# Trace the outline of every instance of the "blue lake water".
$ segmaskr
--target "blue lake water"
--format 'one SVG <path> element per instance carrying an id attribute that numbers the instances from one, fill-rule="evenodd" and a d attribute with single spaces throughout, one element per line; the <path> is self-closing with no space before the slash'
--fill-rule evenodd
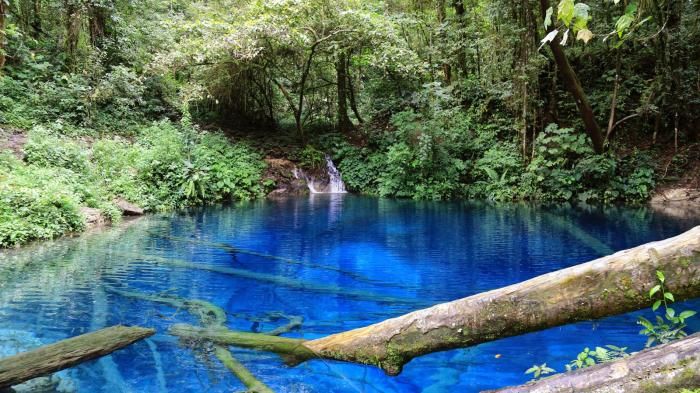
<path id="1" fill-rule="evenodd" d="M 118 323 L 157 328 L 156 335 L 109 356 L 60 373 L 60 390 L 87 392 L 237 392 L 245 389 L 209 352 L 182 346 L 167 330 L 173 323 L 199 323 L 184 310 L 125 295 L 123 291 L 206 300 L 226 310 L 231 329 L 250 331 L 268 331 L 287 322 L 280 314 L 305 318 L 301 329 L 284 335 L 309 339 L 370 324 L 423 307 L 511 284 L 548 272 L 581 263 L 611 252 L 676 235 L 700 223 L 700 218 L 674 218 L 644 209 L 543 208 L 524 205 L 497 206 L 467 202 L 441 203 L 386 200 L 346 195 L 318 195 L 306 198 L 254 202 L 229 207 L 205 208 L 169 215 L 150 216 L 109 231 L 34 245 L 23 250 L 0 253 L 0 356 Z M 526 368 L 545 362 L 559 371 L 586 346 L 613 344 L 639 351 L 645 342 L 635 322 L 638 313 L 562 327 L 488 343 L 471 348 L 432 354 L 411 361 L 399 377 L 389 377 L 376 368 L 315 359 L 290 369 L 274 354 L 231 348 L 234 355 L 265 383 L 278 392 L 469 392 L 527 382 Z M 693 321 L 687 332 L 700 330 L 699 321 Z M 700 300 L 684 304 L 700 310 Z"/>

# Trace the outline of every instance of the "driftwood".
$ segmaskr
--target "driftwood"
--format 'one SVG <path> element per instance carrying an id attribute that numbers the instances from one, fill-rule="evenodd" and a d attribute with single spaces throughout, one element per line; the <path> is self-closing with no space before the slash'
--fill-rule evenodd
<path id="1" fill-rule="evenodd" d="M 74 366 L 78 364 L 104 356 L 154 334 L 156 330 L 138 327 L 127 327 L 118 325 L 67 339 L 29 351 L 5 358 L 0 360 L 0 389 L 9 387 L 37 377 L 44 376 Z"/>
<path id="2" fill-rule="evenodd" d="M 471 346 L 486 342 L 583 320 L 595 319 L 650 307 L 648 292 L 656 283 L 656 270 L 667 272 L 666 287 L 680 300 L 700 296 L 700 226 L 673 238 L 647 244 L 579 265 L 540 276 L 520 283 L 417 311 L 372 325 L 308 341 L 270 337 L 258 334 L 200 329 L 177 325 L 171 330 L 174 334 L 184 336 L 191 335 L 222 343 L 276 352 L 301 361 L 314 357 L 354 362 L 378 366 L 391 375 L 399 375 L 404 364 L 416 357 L 439 351 Z"/>
<path id="3" fill-rule="evenodd" d="M 700 386 L 700 333 L 682 339 L 641 351 L 623 359 L 557 375 L 523 385 L 491 391 L 493 393 L 606 393 L 643 392 L 647 393 L 678 392 L 683 388 L 692 388 Z"/>

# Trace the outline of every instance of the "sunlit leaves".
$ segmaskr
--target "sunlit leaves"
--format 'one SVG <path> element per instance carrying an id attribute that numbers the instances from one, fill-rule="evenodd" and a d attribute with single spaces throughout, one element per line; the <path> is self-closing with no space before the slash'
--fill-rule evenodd
<path id="1" fill-rule="evenodd" d="M 588 43 L 593 37 L 593 33 L 588 29 L 583 29 L 578 31 L 576 38 L 577 40 L 581 40 L 585 42 L 583 43 Z"/>
<path id="2" fill-rule="evenodd" d="M 574 11 L 575 9 L 574 0 L 561 0 L 558 6 L 557 18 L 564 23 L 565 26 L 569 27 L 574 17 Z"/>

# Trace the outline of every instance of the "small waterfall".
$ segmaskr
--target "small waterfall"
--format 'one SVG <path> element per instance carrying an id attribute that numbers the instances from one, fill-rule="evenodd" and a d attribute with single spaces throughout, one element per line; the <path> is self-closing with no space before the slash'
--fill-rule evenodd
<path id="1" fill-rule="evenodd" d="M 319 178 L 312 176 L 300 169 L 295 167 L 293 171 L 295 178 L 305 180 L 309 189 L 312 194 L 338 194 L 347 193 L 346 188 L 340 173 L 334 164 L 330 156 L 326 154 L 325 156 L 326 166 L 326 174 L 325 178 Z"/>

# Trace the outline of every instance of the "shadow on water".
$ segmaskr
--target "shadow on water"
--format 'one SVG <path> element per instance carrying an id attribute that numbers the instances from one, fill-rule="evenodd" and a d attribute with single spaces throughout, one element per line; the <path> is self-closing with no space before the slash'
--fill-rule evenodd
<path id="1" fill-rule="evenodd" d="M 280 326 L 280 315 L 299 316 L 302 325 L 283 333 L 285 337 L 312 338 L 369 324 L 425 306 L 507 285 L 636 245 L 676 235 L 700 223 L 700 216 L 665 215 L 646 208 L 543 207 L 521 204 L 499 206 L 473 202 L 422 202 L 389 200 L 343 195 L 315 195 L 305 198 L 250 202 L 224 207 L 194 209 L 178 214 L 150 216 L 126 226 L 71 239 L 64 239 L 0 253 L 0 354 L 7 354 L 116 323 L 137 324 L 157 328 L 157 335 L 110 356 L 61 373 L 62 391 L 111 392 L 219 392 L 241 390 L 244 386 L 216 360 L 188 350 L 166 331 L 175 323 L 197 324 L 197 318 L 162 299 L 200 299 L 224 311 L 226 328 L 244 331 L 272 331 Z M 285 367 L 275 355 L 231 347 L 232 354 L 270 388 L 284 392 L 470 392 L 526 381 L 523 371 L 533 364 L 545 362 L 559 370 L 585 346 L 613 344 L 639 349 L 644 342 L 635 323 L 636 313 L 598 321 L 586 322 L 419 358 L 407 365 L 403 374 L 393 378 L 374 368 L 334 362 L 311 361 L 294 368 Z M 113 288 L 127 288 L 141 295 L 126 296 Z M 700 310 L 700 302 L 692 301 L 687 305 Z"/>

